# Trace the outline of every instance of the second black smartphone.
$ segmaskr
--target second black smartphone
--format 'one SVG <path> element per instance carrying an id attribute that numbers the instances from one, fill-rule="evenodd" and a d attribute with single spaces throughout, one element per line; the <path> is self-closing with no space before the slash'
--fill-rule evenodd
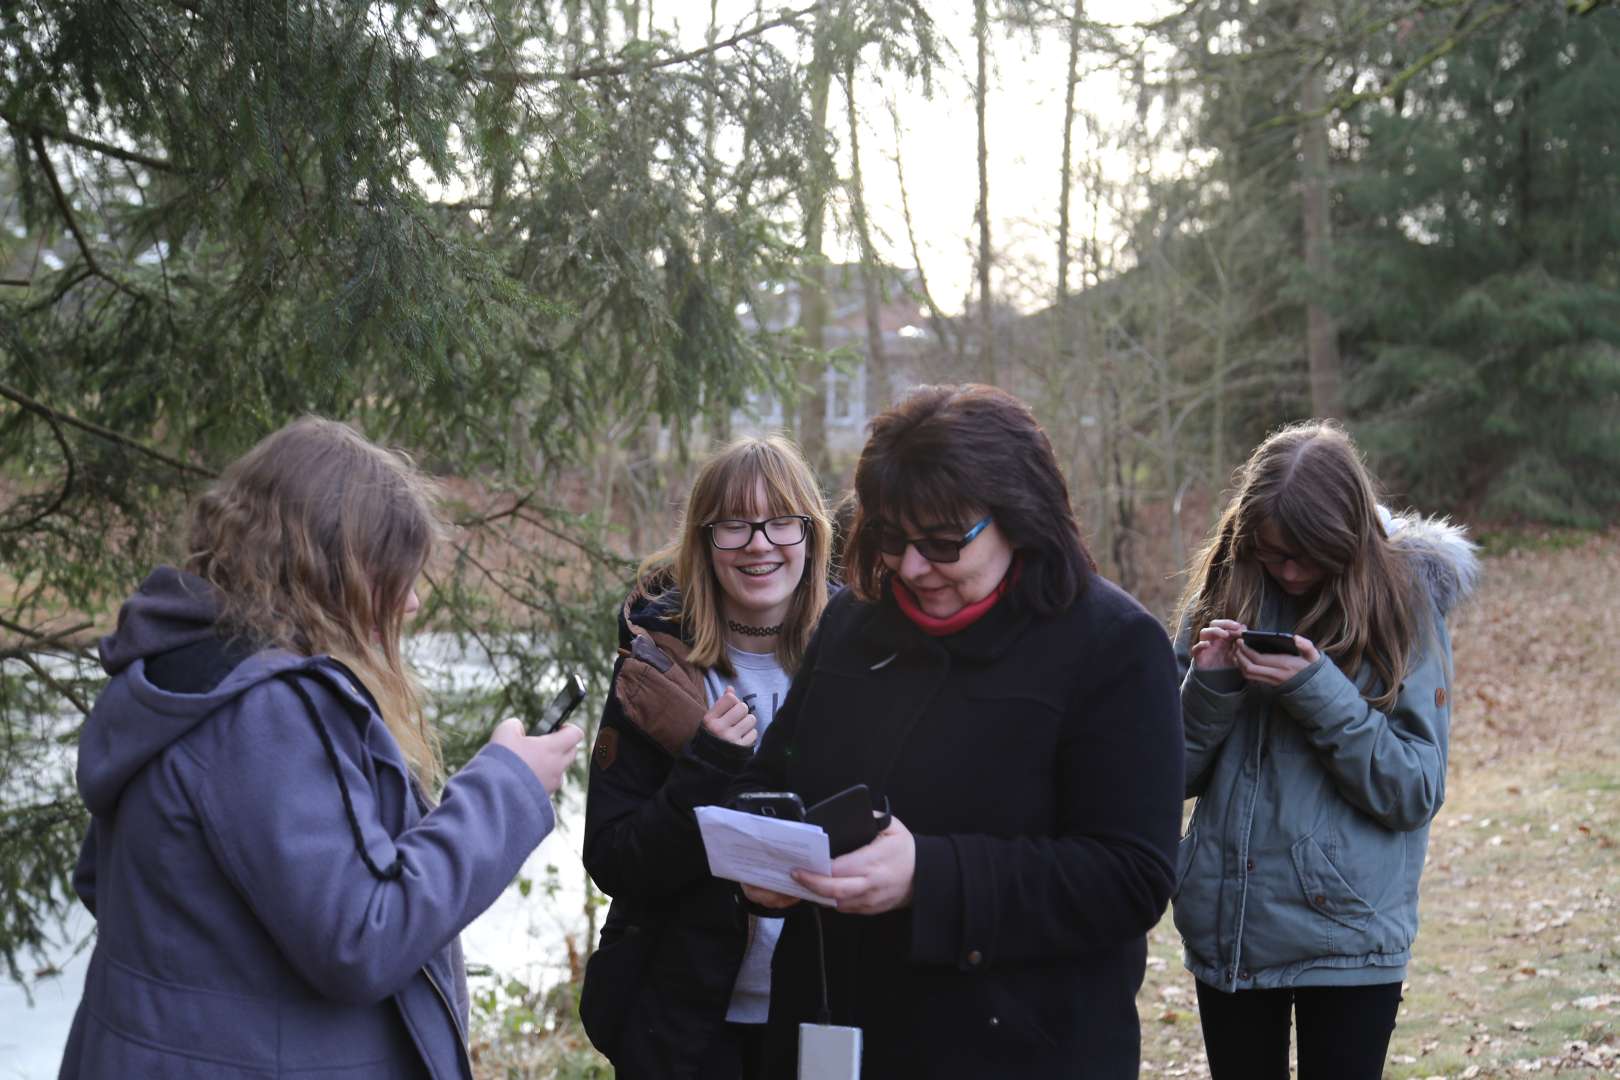
<path id="1" fill-rule="evenodd" d="M 557 731 L 570 714 L 584 700 L 585 692 L 577 677 L 570 673 L 566 677 L 563 687 L 546 706 L 534 723 L 528 729 L 529 736 L 551 734 Z"/>
<path id="2" fill-rule="evenodd" d="M 1253 630 L 1244 630 L 1241 636 L 1245 644 L 1259 653 L 1298 655 L 1298 650 L 1293 634 L 1284 632 Z"/>
<path id="3" fill-rule="evenodd" d="M 800 796 L 792 792 L 748 792 L 735 797 L 734 806 L 738 810 L 763 816 L 801 822 L 805 820 L 805 808 Z"/>

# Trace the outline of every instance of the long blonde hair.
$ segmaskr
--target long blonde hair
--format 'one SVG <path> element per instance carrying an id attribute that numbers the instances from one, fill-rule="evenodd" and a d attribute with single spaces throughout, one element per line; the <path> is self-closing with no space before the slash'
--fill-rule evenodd
<path id="1" fill-rule="evenodd" d="M 1386 712 L 1394 703 L 1429 624 L 1429 605 L 1416 589 L 1413 570 L 1406 555 L 1389 541 L 1380 519 L 1374 483 L 1349 436 L 1332 421 L 1310 421 L 1283 428 L 1265 439 L 1238 472 L 1238 491 L 1221 516 L 1210 541 L 1195 558 L 1189 583 L 1179 606 L 1178 625 L 1194 634 L 1217 618 L 1231 618 L 1257 629 L 1265 591 L 1274 587 L 1255 556 L 1257 533 L 1264 523 L 1273 521 L 1290 547 L 1320 567 L 1326 578 L 1294 628 L 1354 679 L 1364 663 L 1370 666 L 1377 687 L 1362 686 L 1364 698 Z"/>
<path id="2" fill-rule="evenodd" d="M 721 589 L 711 561 L 711 543 L 705 523 L 724 518 L 802 514 L 811 518 L 806 531 L 804 569 L 775 648 L 776 661 L 790 674 L 796 671 L 827 602 L 832 524 L 816 478 L 795 445 L 780 436 L 738 438 L 706 461 L 691 488 L 673 540 L 640 564 L 637 593 L 651 597 L 671 583 L 679 590 L 681 627 L 691 646 L 689 657 L 694 665 L 733 674 L 727 655 Z M 755 507 L 756 489 L 763 483 L 766 506 Z"/>
<path id="3" fill-rule="evenodd" d="M 210 582 L 221 596 L 223 625 L 258 645 L 280 647 L 305 656 L 327 654 L 343 662 L 363 681 L 380 706 L 382 716 L 427 792 L 435 791 L 444 774 L 439 739 L 423 713 L 421 691 L 401 658 L 400 645 L 406 601 L 442 530 L 431 484 L 403 454 L 380 449 L 344 423 L 304 416 L 268 436 L 229 466 L 192 509 L 187 569 Z"/>

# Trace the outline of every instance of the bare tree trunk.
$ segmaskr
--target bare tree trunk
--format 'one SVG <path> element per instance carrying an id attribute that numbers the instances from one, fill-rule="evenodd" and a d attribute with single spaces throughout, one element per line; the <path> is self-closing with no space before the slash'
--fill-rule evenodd
<path id="1" fill-rule="evenodd" d="M 823 475 L 831 471 L 826 428 L 827 395 L 827 364 L 823 355 L 827 308 L 823 254 L 826 193 L 833 166 L 826 151 L 828 106 L 831 80 L 831 0 L 823 0 L 817 19 L 811 74 L 811 170 L 803 192 L 802 206 L 805 220 L 804 260 L 800 318 L 804 345 L 813 354 L 800 364 L 798 375 L 799 391 L 797 432 L 799 444 L 812 468 Z"/>
<path id="2" fill-rule="evenodd" d="M 1327 274 L 1331 256 L 1327 118 L 1314 115 L 1324 110 L 1324 73 L 1319 64 L 1305 73 L 1301 105 L 1308 118 L 1300 132 L 1302 155 L 1302 203 L 1305 264 L 1312 283 L 1312 297 Z M 1307 306 L 1307 351 L 1313 414 L 1319 417 L 1339 417 L 1343 416 L 1341 363 L 1336 324 L 1329 312 L 1313 299 Z"/>
<path id="3" fill-rule="evenodd" d="M 1077 74 L 1080 39 L 1080 30 L 1084 8 L 1084 0 L 1074 0 L 1069 26 L 1068 59 L 1063 128 L 1062 157 L 1060 175 L 1059 226 L 1057 245 L 1057 304 L 1060 323 L 1066 323 L 1069 286 L 1070 244 L 1071 160 L 1075 111 L 1075 98 L 1079 79 Z"/>
<path id="4" fill-rule="evenodd" d="M 705 67 L 708 74 L 704 97 L 703 240 L 700 259 L 705 269 L 705 280 L 709 279 L 709 268 L 714 256 L 714 234 L 717 212 L 715 171 L 716 165 L 715 152 L 717 125 L 717 86 L 715 54 L 711 51 L 705 59 Z M 732 434 L 732 410 L 728 402 L 721 401 L 707 410 L 707 420 L 712 439 L 717 443 L 729 442 Z M 718 38 L 718 0 L 710 0 L 710 17 L 705 44 L 712 50 Z"/>
<path id="5" fill-rule="evenodd" d="M 977 216 L 979 237 L 977 267 L 979 290 L 979 365 L 981 382 L 994 384 L 996 370 L 992 320 L 990 280 L 991 249 L 989 215 L 989 192 L 987 160 L 986 102 L 988 86 L 988 21 L 987 0 L 975 0 L 975 33 L 977 48 L 977 82 L 975 88 L 975 105 L 978 137 L 977 156 L 979 193 Z"/>
<path id="6" fill-rule="evenodd" d="M 942 314 L 930 291 L 925 268 L 921 259 L 911 212 L 900 147 L 902 140 L 897 110 L 892 99 L 888 103 L 895 134 L 895 150 L 893 158 L 896 169 L 903 219 L 923 301 L 935 336 L 941 348 L 946 350 L 954 359 L 959 370 L 963 356 L 963 346 L 960 335 L 952 332 L 952 327 Z"/>
<path id="7" fill-rule="evenodd" d="M 861 254 L 861 271 L 867 340 L 866 416 L 874 415 L 889 404 L 891 397 L 888 360 L 882 334 L 881 315 L 882 295 L 887 291 L 884 269 L 877 258 L 872 241 L 865 206 L 859 147 L 859 129 L 855 95 L 855 63 L 853 55 L 846 63 L 845 76 L 847 126 L 851 160 L 850 195 L 852 212 Z"/>

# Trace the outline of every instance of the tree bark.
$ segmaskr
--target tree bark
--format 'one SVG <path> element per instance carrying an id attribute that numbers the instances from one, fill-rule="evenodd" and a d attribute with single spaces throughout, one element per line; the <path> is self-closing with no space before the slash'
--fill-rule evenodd
<path id="1" fill-rule="evenodd" d="M 803 344 L 810 354 L 798 367 L 799 392 L 797 433 L 799 443 L 808 463 L 821 476 L 830 472 L 826 425 L 827 396 L 825 348 L 825 328 L 827 309 L 823 255 L 826 195 L 832 164 L 826 151 L 828 106 L 831 78 L 831 20 L 833 16 L 831 0 L 824 0 L 817 17 L 811 73 L 811 167 L 803 192 L 802 206 L 805 222 L 800 320 Z"/>
<path id="2" fill-rule="evenodd" d="M 993 332 L 990 282 L 991 240 L 989 217 L 989 191 L 987 161 L 986 101 L 988 86 L 988 21 L 987 0 L 975 0 L 975 33 L 977 49 L 977 80 L 975 88 L 975 106 L 977 125 L 977 159 L 979 194 L 977 212 L 978 234 L 977 273 L 979 290 L 979 369 L 981 382 L 994 384 L 996 369 Z"/>
<path id="3" fill-rule="evenodd" d="M 874 415 L 890 404 L 891 394 L 888 360 L 882 334 L 881 316 L 882 296 L 887 292 L 884 269 L 876 257 L 866 212 L 860 159 L 858 121 L 855 94 L 856 65 L 853 56 L 845 63 L 846 115 L 851 162 L 849 187 L 852 212 L 861 254 L 861 271 L 867 340 L 866 415 Z"/>
<path id="4" fill-rule="evenodd" d="M 1302 170 L 1301 185 L 1305 261 L 1313 298 L 1327 276 L 1331 261 L 1331 217 L 1327 122 L 1323 112 L 1325 71 L 1315 62 L 1303 80 L 1301 107 L 1308 118 L 1300 133 Z M 1342 417 L 1342 368 L 1335 321 L 1326 308 L 1313 299 L 1307 306 L 1307 350 L 1312 412 L 1317 417 Z"/>

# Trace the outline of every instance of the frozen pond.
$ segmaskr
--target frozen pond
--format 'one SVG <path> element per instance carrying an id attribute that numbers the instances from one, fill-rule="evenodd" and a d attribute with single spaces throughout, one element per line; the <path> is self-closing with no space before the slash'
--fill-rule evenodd
<path id="1" fill-rule="evenodd" d="M 533 883 L 527 899 L 513 887 L 462 934 L 469 965 L 485 965 L 504 978 L 517 978 L 531 985 L 549 984 L 567 976 L 567 938 L 582 948 L 587 925 L 584 913 L 585 881 L 580 856 L 583 827 L 583 792 L 578 785 L 563 792 L 558 829 L 530 856 L 521 875 Z M 62 973 L 35 983 L 32 1007 L 20 987 L 0 975 L 0 1080 L 47 1080 L 56 1076 L 61 1054 L 82 989 L 90 952 L 88 948 L 62 964 Z M 491 676 L 487 666 L 458 659 L 448 643 L 426 635 L 414 643 L 413 658 L 425 681 L 435 688 L 464 689 Z M 75 903 L 62 956 L 93 925 L 88 913 Z M 601 701 L 593 696 L 580 709 L 584 710 L 600 710 Z M 555 892 L 548 892 L 547 883 L 555 881 Z"/>

